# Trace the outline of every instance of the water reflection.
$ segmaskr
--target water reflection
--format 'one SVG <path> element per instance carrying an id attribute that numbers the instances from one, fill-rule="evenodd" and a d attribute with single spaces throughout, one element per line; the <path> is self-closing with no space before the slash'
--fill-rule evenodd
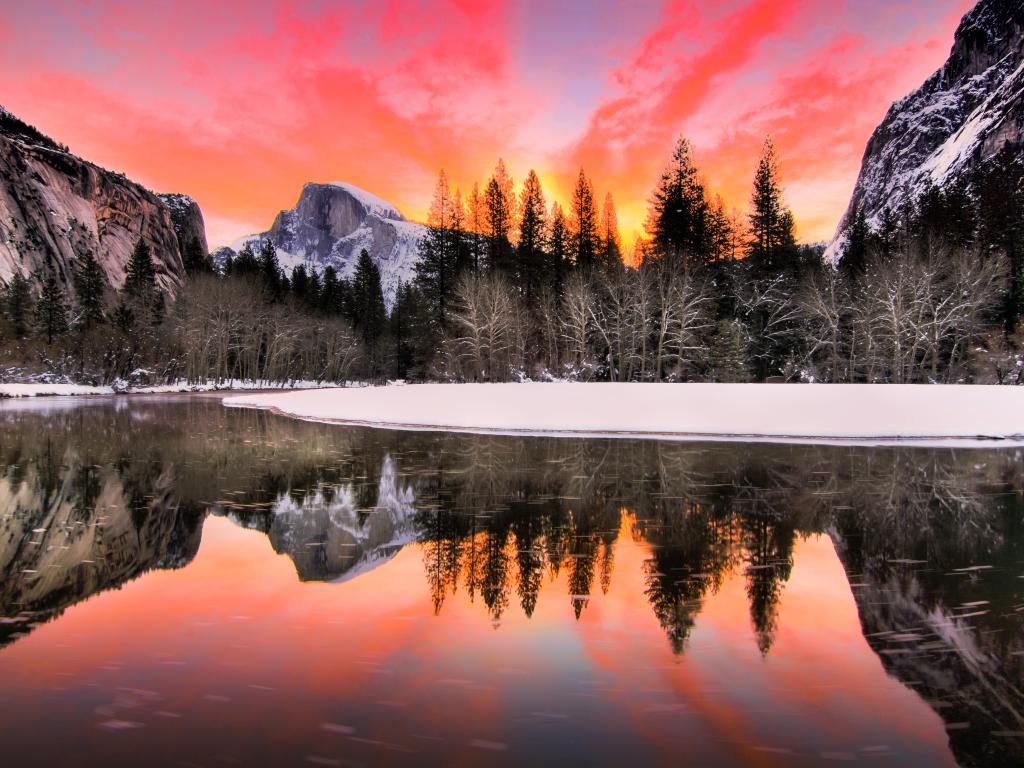
<path id="1" fill-rule="evenodd" d="M 45 412 L 0 410 L 0 643 L 7 645 L 96 593 L 120 586 L 149 570 L 182 568 L 196 555 L 207 514 L 265 534 L 274 551 L 290 558 L 300 581 L 350 581 L 386 564 L 406 547 L 414 547 L 422 563 L 423 581 L 406 587 L 420 592 L 440 621 L 453 601 L 464 601 L 496 629 L 511 616 L 533 617 L 540 599 L 559 601 L 575 621 L 585 622 L 592 599 L 615 588 L 622 540 L 645 545 L 639 592 L 628 599 L 647 604 L 674 655 L 684 657 L 707 604 L 733 576 L 741 578 L 757 653 L 768 659 L 783 621 L 778 607 L 793 573 L 797 542 L 819 533 L 829 536 L 848 576 L 865 637 L 888 673 L 919 694 L 944 720 L 954 756 L 963 765 L 1009 765 L 1024 762 L 1024 541 L 1020 452 L 890 448 L 882 449 L 507 438 L 389 432 L 316 426 L 250 411 L 224 411 L 215 400 L 170 398 Z"/>

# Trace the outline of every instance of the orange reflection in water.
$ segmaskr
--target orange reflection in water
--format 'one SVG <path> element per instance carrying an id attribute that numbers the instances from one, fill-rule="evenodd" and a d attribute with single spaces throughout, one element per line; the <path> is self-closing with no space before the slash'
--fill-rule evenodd
<path id="1" fill-rule="evenodd" d="M 264 535 L 215 517 L 206 520 L 199 554 L 184 570 L 152 572 L 116 591 L 95 596 L 0 652 L 0 711 L 14 749 L 45 719 L 62 724 L 62 742 L 82 745 L 73 756 L 44 739 L 33 739 L 32 756 L 43 764 L 130 764 L 143 744 L 157 764 L 230 758 L 244 761 L 345 760 L 390 764 L 434 757 L 453 765 L 549 758 L 601 762 L 630 759 L 672 765 L 683 750 L 699 764 L 775 765 L 794 759 L 888 758 L 894 763 L 953 765 L 942 722 L 914 693 L 889 677 L 864 639 L 848 581 L 828 536 L 797 539 L 792 575 L 783 588 L 773 646 L 766 656 L 758 649 L 741 569 L 730 572 L 718 591 L 705 598 L 683 655 L 674 655 L 645 597 L 643 570 L 652 550 L 629 534 L 630 518 L 624 514 L 615 547 L 615 576 L 606 595 L 596 588 L 576 621 L 565 571 L 542 587 L 532 619 L 511 606 L 497 627 L 479 598 L 472 602 L 462 587 L 434 616 L 418 546 L 407 546 L 385 565 L 342 584 L 300 583 L 288 558 L 273 554 Z"/>

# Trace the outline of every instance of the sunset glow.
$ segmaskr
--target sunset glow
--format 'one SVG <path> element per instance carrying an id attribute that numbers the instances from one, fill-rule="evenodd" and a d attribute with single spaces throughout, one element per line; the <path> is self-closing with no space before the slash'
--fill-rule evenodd
<path id="1" fill-rule="evenodd" d="M 530 168 L 538 170 L 547 198 L 565 200 L 580 165 L 594 181 L 600 201 L 609 189 L 615 197 L 623 236 L 628 242 L 641 229 L 648 195 L 678 133 L 690 137 L 711 189 L 742 210 L 763 138 L 770 132 L 780 149 L 783 177 L 803 240 L 827 239 L 845 208 L 866 140 L 892 101 L 914 88 L 947 57 L 952 31 L 972 0 L 769 0 L 521 3 L 438 0 L 419 2 L 66 2 L 7 3 L 0 21 L 0 103 L 81 155 L 161 191 L 180 191 L 195 197 L 205 213 L 211 246 L 269 226 L 277 210 L 293 205 L 303 182 L 344 179 L 388 199 L 413 219 L 424 219 L 434 179 L 440 167 L 464 191 L 487 177 L 500 155 L 518 184 Z"/>

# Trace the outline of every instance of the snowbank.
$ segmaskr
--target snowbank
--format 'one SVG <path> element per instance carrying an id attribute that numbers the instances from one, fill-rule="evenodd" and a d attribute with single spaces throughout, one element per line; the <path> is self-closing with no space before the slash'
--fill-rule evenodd
<path id="1" fill-rule="evenodd" d="M 170 384 L 139 387 L 121 386 L 97 386 L 70 384 L 59 384 L 35 382 L 31 383 L 0 383 L 0 399 L 49 396 L 69 396 L 131 394 L 148 394 L 277 389 L 294 390 L 323 389 L 324 383 L 308 381 L 297 381 L 286 384 L 257 381 L 230 380 L 215 384 L 190 384 L 184 380 Z"/>
<path id="2" fill-rule="evenodd" d="M 22 384 L 0 384 L 0 398 L 15 398 L 39 396 L 70 396 L 108 394 L 114 394 L 113 388 L 108 386 L 97 386 L 66 384 L 26 383 Z"/>
<path id="3" fill-rule="evenodd" d="M 1024 388 L 972 386 L 712 384 L 527 384 L 444 384 L 277 393 L 224 398 L 225 406 L 265 408 L 304 419 L 402 429 L 419 429 L 516 434 L 643 437 L 667 439 L 758 439 L 774 441 L 851 441 L 873 443 L 903 439 L 982 444 L 979 439 L 1012 439 L 1024 444 Z"/>

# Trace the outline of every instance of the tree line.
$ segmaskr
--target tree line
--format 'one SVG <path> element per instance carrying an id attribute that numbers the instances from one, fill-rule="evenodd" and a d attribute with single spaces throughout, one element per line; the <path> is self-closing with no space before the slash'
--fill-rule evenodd
<path id="1" fill-rule="evenodd" d="M 141 239 L 128 262 L 124 287 L 113 295 L 93 254 L 83 254 L 76 267 L 71 298 L 54 273 L 40 276 L 38 294 L 17 274 L 3 292 L 6 323 L 0 332 L 63 374 L 107 381 L 141 372 L 153 379 L 182 377 L 195 382 L 249 379 L 500 381 L 561 378 L 616 381 L 1022 382 L 1020 319 L 1024 303 L 1024 198 L 1021 162 L 1009 148 L 965 179 L 929 188 L 871 219 L 855 210 L 838 264 L 824 263 L 822 247 L 797 244 L 793 214 L 786 204 L 775 146 L 767 139 L 752 181 L 749 212 L 741 217 L 710 192 L 688 141 L 680 137 L 650 197 L 644 236 L 624 255 L 611 193 L 599 204 L 592 182 L 581 168 L 568 207 L 546 200 L 538 175 L 530 170 L 518 190 L 501 160 L 485 185 L 475 184 L 466 199 L 439 173 L 413 280 L 400 284 L 388 312 L 377 266 L 363 250 L 350 277 L 299 265 L 286 275 L 269 237 L 249 244 L 216 270 L 197 242 L 184 251 L 185 280 L 172 304 L 158 288 L 151 253 Z"/>
<path id="2" fill-rule="evenodd" d="M 557 377 L 615 381 L 651 381 L 1020 382 L 1022 287 L 1021 223 L 1024 219 L 1021 164 L 1009 149 L 968 180 L 926 189 L 904 205 L 885 210 L 876 223 L 857 211 L 839 264 L 824 263 L 822 246 L 798 246 L 793 215 L 785 201 L 776 151 L 769 138 L 754 174 L 748 215 L 729 214 L 720 197 L 711 196 L 687 140 L 680 138 L 650 199 L 645 237 L 637 242 L 632 260 L 624 260 L 610 194 L 599 212 L 591 183 L 581 169 L 567 215 L 556 201 L 548 210 L 536 173 L 530 171 L 517 196 L 502 162 L 481 192 L 475 185 L 466 205 L 439 175 L 414 284 L 404 288 L 398 310 L 421 317 L 402 344 L 408 355 L 395 359 L 395 375 L 463 381 L 500 381 Z"/>

